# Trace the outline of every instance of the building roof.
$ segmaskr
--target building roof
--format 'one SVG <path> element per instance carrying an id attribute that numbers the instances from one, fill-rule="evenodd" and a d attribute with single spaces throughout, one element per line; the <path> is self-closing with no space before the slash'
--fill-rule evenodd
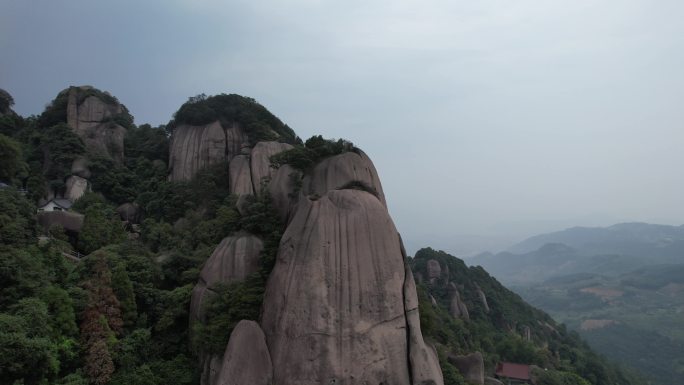
<path id="1" fill-rule="evenodd" d="M 63 198 L 54 198 L 42 205 L 41 206 L 40 208 L 44 208 L 46 206 L 51 202 L 60 207 L 63 209 L 69 209 L 73 204 L 70 200 Z"/>
<path id="2" fill-rule="evenodd" d="M 514 379 L 526 380 L 530 380 L 530 366 L 528 365 L 503 362 L 497 365 L 495 374 L 500 377 L 504 377 Z"/>

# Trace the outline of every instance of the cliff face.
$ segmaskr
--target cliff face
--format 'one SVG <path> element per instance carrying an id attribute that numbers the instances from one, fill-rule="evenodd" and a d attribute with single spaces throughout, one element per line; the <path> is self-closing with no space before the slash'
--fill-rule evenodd
<path id="1" fill-rule="evenodd" d="M 387 210 L 383 190 L 375 168 L 369 158 L 361 152 L 347 152 L 324 159 L 304 175 L 287 164 L 276 170 L 270 167 L 269 156 L 290 149 L 291 145 L 273 142 L 259 142 L 252 149 L 242 148 L 240 154 L 232 156 L 227 174 L 231 192 L 240 195 L 267 193 L 284 223 L 288 223 L 279 245 L 275 265 L 268 278 L 259 323 L 250 325 L 253 337 L 245 337 L 242 331 L 234 330 L 223 357 L 204 357 L 203 384 L 233 383 L 232 375 L 239 366 L 235 344 L 239 345 L 242 353 L 255 356 L 254 367 L 269 371 L 271 377 L 254 380 L 278 384 L 444 384 L 435 349 L 424 342 L 421 332 L 416 289 L 399 235 Z M 229 282 L 237 276 L 229 271 L 235 268 L 241 254 L 220 245 L 202 270 L 202 277 L 193 293 L 192 320 L 202 322 L 202 297 L 213 282 Z M 197 159 L 192 151 L 184 150 L 186 159 Z M 207 149 L 211 147 L 207 140 L 195 149 Z M 220 266 L 215 261 L 220 249 L 222 262 Z M 220 140 L 211 146 L 222 148 Z M 220 125 L 215 123 L 213 130 L 220 131 Z M 263 332 L 265 346 L 259 339 Z"/>
<path id="2" fill-rule="evenodd" d="M 248 138 L 241 126 L 236 124 L 225 127 L 218 121 L 201 126 L 181 125 L 174 129 L 171 143 L 169 165 L 171 172 L 169 177 L 170 181 L 186 181 L 192 179 L 197 172 L 203 168 L 230 159 L 239 154 L 242 147 L 248 147 Z"/>
<path id="3" fill-rule="evenodd" d="M 67 115 L 67 123 L 83 141 L 88 151 L 95 154 L 111 158 L 119 163 L 123 162 L 124 138 L 127 130 L 117 120 L 122 117 L 128 116 L 128 112 L 123 105 L 110 96 L 105 100 L 99 95 L 109 95 L 98 92 L 93 92 L 94 88 L 87 86 L 71 87 L 68 92 Z"/>

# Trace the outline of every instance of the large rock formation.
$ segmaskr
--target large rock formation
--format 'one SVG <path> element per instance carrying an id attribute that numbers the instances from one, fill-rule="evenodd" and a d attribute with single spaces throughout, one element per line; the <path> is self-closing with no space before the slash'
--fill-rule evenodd
<path id="1" fill-rule="evenodd" d="M 194 288 L 192 293 L 190 309 L 191 321 L 197 321 L 204 322 L 204 312 L 203 305 L 211 294 L 211 287 L 220 283 L 225 284 L 244 280 L 247 276 L 258 271 L 259 267 L 259 256 L 263 247 L 263 243 L 259 238 L 249 234 L 243 233 L 227 237 L 218 245 L 201 270 L 198 284 Z"/>
<path id="2" fill-rule="evenodd" d="M 254 191 L 260 192 L 261 190 L 262 183 L 271 179 L 277 170 L 271 167 L 270 157 L 279 153 L 293 148 L 293 146 L 289 144 L 270 141 L 271 142 L 260 142 L 255 145 L 251 152 L 251 178 L 254 187 Z"/>
<path id="3" fill-rule="evenodd" d="M 269 278 L 264 301 L 262 322 L 274 367 L 274 384 L 318 384 L 334 382 L 348 384 L 409 384 L 413 382 L 407 360 L 414 359 L 418 378 L 432 377 L 436 383 L 441 383 L 441 373 L 429 373 L 437 364 L 433 355 L 423 344 L 423 349 L 410 358 L 409 345 L 420 346 L 423 338 L 409 335 L 420 331 L 412 316 L 412 327 L 408 321 L 406 304 L 413 308 L 413 298 L 404 301 L 404 286 L 407 279 L 399 237 L 383 203 L 374 195 L 364 191 L 345 189 L 325 192 L 319 199 L 302 198 L 281 242 L 276 264 Z M 415 296 L 411 277 L 406 291 Z"/>
<path id="4" fill-rule="evenodd" d="M 236 155 L 240 154 L 242 147 L 248 145 L 248 138 L 239 124 L 234 124 L 224 127 L 218 120 L 208 124 L 200 126 L 195 126 L 184 124 L 175 127 L 171 140 L 169 165 L 171 172 L 168 178 L 172 181 L 186 181 L 192 179 L 198 171 L 210 165 L 230 160 Z"/>
<path id="5" fill-rule="evenodd" d="M 73 175 L 68 177 L 66 181 L 66 189 L 64 197 L 72 202 L 74 202 L 82 196 L 83 196 L 88 189 L 88 180 L 79 176 Z"/>
<path id="6" fill-rule="evenodd" d="M 128 111 L 110 95 L 96 90 L 91 86 L 70 87 L 68 91 L 67 116 L 67 123 L 82 140 L 89 152 L 110 158 L 118 162 L 123 162 L 124 150 L 123 142 L 127 130 L 118 123 L 117 119 L 128 115 Z"/>
<path id="7" fill-rule="evenodd" d="M 303 184 L 303 190 L 305 194 L 322 196 L 326 191 L 351 187 L 364 187 L 379 199 L 382 204 L 386 206 L 384 193 L 376 170 L 372 162 L 362 151 L 358 150 L 358 152 L 347 152 L 325 159 L 315 166 L 311 175 L 305 178 Z"/>
<path id="8" fill-rule="evenodd" d="M 224 353 L 220 372 L 213 383 L 220 385 L 271 385 L 273 381 L 273 370 L 270 356 L 263 332 L 256 322 L 243 320 L 238 323 L 231 334 L 229 342 Z"/>
<path id="9" fill-rule="evenodd" d="M 460 293 L 456 285 L 451 281 L 448 286 L 449 293 L 450 297 L 450 308 L 449 306 L 450 314 L 455 318 L 461 318 L 469 321 L 469 312 L 467 306 L 460 296 Z"/>
<path id="10" fill-rule="evenodd" d="M 440 278 L 441 274 L 441 269 L 440 265 L 438 261 L 434 259 L 431 259 L 427 261 L 427 271 L 428 279 L 430 283 L 434 283 L 435 281 L 436 280 Z"/>
<path id="11" fill-rule="evenodd" d="M 484 385 L 484 369 L 483 356 L 479 351 L 468 355 L 461 356 L 450 354 L 448 357 L 448 361 L 454 365 L 459 371 L 461 373 L 465 380 L 472 384 L 480 385 Z"/>

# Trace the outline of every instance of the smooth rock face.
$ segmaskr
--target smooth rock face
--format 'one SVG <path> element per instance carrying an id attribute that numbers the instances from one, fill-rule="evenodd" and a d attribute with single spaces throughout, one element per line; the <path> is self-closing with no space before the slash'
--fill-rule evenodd
<path id="1" fill-rule="evenodd" d="M 479 286 L 476 287 L 476 288 L 478 296 L 479 297 L 485 311 L 485 312 L 489 312 L 490 310 L 486 297 L 485 293 L 483 292 Z"/>
<path id="2" fill-rule="evenodd" d="M 424 342 L 420 326 L 420 318 L 418 306 L 418 301 L 415 284 L 411 270 L 407 264 L 406 269 L 406 277 L 404 286 L 405 309 L 407 321 L 409 337 L 409 362 L 411 366 L 412 385 L 444 385 L 443 377 L 437 353 L 434 347 L 428 345 Z"/>
<path id="3" fill-rule="evenodd" d="M 431 259 L 427 261 L 427 272 L 428 278 L 432 284 L 434 280 L 439 279 L 441 275 L 441 269 L 440 265 L 438 261 L 434 259 Z"/>
<path id="4" fill-rule="evenodd" d="M 296 183 L 301 180 L 301 172 L 286 164 L 280 167 L 274 174 L 268 186 L 268 190 L 271 197 L 272 203 L 279 215 L 282 222 L 286 223 L 297 198 L 296 190 L 297 188 Z"/>
<path id="5" fill-rule="evenodd" d="M 219 376 L 212 384 L 223 385 L 270 385 L 273 381 L 273 368 L 263 332 L 257 323 L 253 321 L 242 320 L 236 326 L 231 334 L 228 344 L 223 356 L 223 362 Z"/>
<path id="6" fill-rule="evenodd" d="M 263 307 L 262 325 L 273 361 L 275 385 L 298 384 L 302 385 L 325 384 L 387 384 L 398 385 L 411 383 L 408 367 L 407 321 L 403 296 L 405 273 L 398 234 L 384 205 L 373 194 L 357 190 L 337 190 L 326 193 L 318 200 L 303 199 L 298 204 L 296 212 L 282 238 L 276 263 L 268 281 Z"/>
<path id="7" fill-rule="evenodd" d="M 451 315 L 455 318 L 462 318 L 469 321 L 469 313 L 466 304 L 461 300 L 459 291 L 455 284 L 449 282 L 450 304 L 450 311 Z"/>
<path id="8" fill-rule="evenodd" d="M 79 104 L 79 93 L 86 91 L 91 87 L 71 87 L 68 94 L 67 115 L 67 123 L 82 140 L 89 151 L 108 157 L 118 162 L 123 162 L 124 139 L 126 128 L 110 120 L 116 116 L 125 112 L 124 108 L 120 103 L 108 104 L 93 95 L 89 96 Z"/>
<path id="9" fill-rule="evenodd" d="M 87 179 L 74 175 L 72 175 L 66 179 L 66 188 L 64 197 L 72 202 L 74 202 L 84 195 L 88 188 L 88 183 Z"/>
<path id="10" fill-rule="evenodd" d="M 463 356 L 459 356 L 451 354 L 447 357 L 448 361 L 454 365 L 459 371 L 461 373 L 465 380 L 473 384 L 482 385 L 484 384 L 484 369 L 483 356 L 479 351 L 471 354 Z"/>
<path id="11" fill-rule="evenodd" d="M 365 186 L 374 192 L 378 199 L 386 206 L 384 194 L 377 172 L 372 162 L 364 153 L 359 150 L 359 153 L 353 152 L 348 152 L 325 159 L 315 166 L 311 176 L 307 176 L 304 180 L 303 187 L 303 192 L 308 195 L 316 195 L 320 196 L 324 195 L 327 191 L 339 189 L 354 183 L 359 183 Z"/>
<path id="12" fill-rule="evenodd" d="M 250 169 L 250 158 L 246 155 L 237 155 L 230 161 L 229 168 L 229 189 L 231 194 L 240 195 L 253 195 L 254 193 Z"/>
<path id="13" fill-rule="evenodd" d="M 223 127 L 220 122 L 216 121 L 203 126 L 180 125 L 174 129 L 171 141 L 169 164 L 171 172 L 169 177 L 170 181 L 184 181 L 191 180 L 198 171 L 207 166 L 231 159 L 240 152 L 243 144 L 249 140 L 239 125 L 235 124 L 229 127 Z"/>
<path id="14" fill-rule="evenodd" d="M 270 157 L 279 153 L 294 148 L 290 144 L 271 141 L 266 142 L 260 142 L 255 145 L 251 152 L 251 179 L 253 183 L 254 191 L 260 192 L 262 183 L 264 183 L 265 179 L 271 179 L 277 170 L 271 167 Z"/>
<path id="15" fill-rule="evenodd" d="M 263 243 L 258 237 L 244 233 L 224 238 L 211 255 L 201 270 L 199 281 L 193 290 L 190 307 L 190 320 L 204 322 L 205 318 L 203 305 L 212 294 L 211 287 L 219 283 L 228 283 L 242 281 L 249 275 L 259 270 L 259 257 L 263 247 Z"/>

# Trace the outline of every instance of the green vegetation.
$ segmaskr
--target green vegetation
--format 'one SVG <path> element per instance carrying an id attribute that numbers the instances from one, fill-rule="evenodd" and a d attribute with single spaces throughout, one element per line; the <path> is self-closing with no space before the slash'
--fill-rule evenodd
<path id="1" fill-rule="evenodd" d="M 180 124 L 203 125 L 219 120 L 224 127 L 228 127 L 235 123 L 240 123 L 248 136 L 251 144 L 261 141 L 275 140 L 294 144 L 299 141 L 293 130 L 268 111 L 268 110 L 253 99 L 235 94 L 223 94 L 207 97 L 204 93 L 188 99 L 174 115 L 174 120 L 168 125 L 171 130 Z"/>
<path id="2" fill-rule="evenodd" d="M 569 382 L 578 377 L 592 385 L 625 384 L 641 384 L 638 379 L 611 365 L 591 351 L 585 343 L 574 333 L 568 333 L 563 325 L 558 325 L 546 314 L 528 305 L 517 295 L 505 288 L 480 267 L 467 267 L 463 261 L 441 251 L 426 248 L 418 251 L 410 263 L 415 274 L 427 278 L 427 262 L 432 259 L 439 262 L 443 274 L 431 283 L 425 280 L 418 284 L 422 330 L 425 338 L 436 343 L 440 355 L 463 354 L 479 351 L 483 354 L 486 371 L 492 373 L 497 362 L 503 361 L 534 365 L 548 369 L 543 378 L 546 384 L 583 383 L 579 382 Z M 448 311 L 451 300 L 449 282 L 455 283 L 469 312 L 469 320 L 453 317 Z M 455 370 L 448 361 L 442 360 L 444 371 L 450 373 Z M 489 311 L 484 305 L 479 295 L 479 289 L 485 294 Z M 459 384 L 457 378 L 444 383 Z M 530 340 L 525 339 L 526 329 L 530 331 Z M 435 299 L 437 306 L 432 305 L 431 298 Z"/>
<path id="3" fill-rule="evenodd" d="M 346 152 L 353 151 L 358 151 L 351 142 L 341 139 L 336 141 L 324 139 L 321 135 L 313 136 L 306 141 L 303 146 L 298 146 L 290 150 L 282 152 L 271 157 L 271 162 L 273 166 L 277 168 L 287 163 L 294 168 L 304 172 L 310 171 L 310 169 L 323 159 Z"/>

